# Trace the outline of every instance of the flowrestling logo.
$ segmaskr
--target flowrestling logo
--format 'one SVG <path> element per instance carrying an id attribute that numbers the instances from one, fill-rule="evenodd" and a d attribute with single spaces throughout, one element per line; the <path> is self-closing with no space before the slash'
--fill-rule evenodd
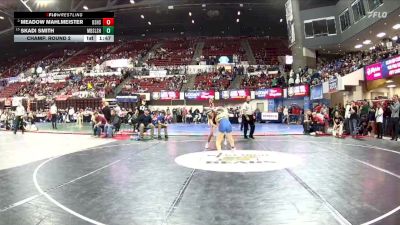
<path id="1" fill-rule="evenodd" d="M 223 172 L 257 172 L 277 170 L 293 167 L 300 164 L 301 160 L 298 156 L 292 154 L 279 152 L 269 151 L 243 150 L 238 150 L 234 151 L 222 151 L 222 155 L 218 157 L 218 152 L 214 151 L 210 151 L 191 153 L 179 156 L 174 161 L 179 165 L 190 168 L 210 171 Z"/>
<path id="2" fill-rule="evenodd" d="M 368 18 L 376 18 L 383 19 L 387 17 L 388 13 L 389 12 L 382 12 L 374 11 L 370 11 L 372 12 L 368 12 Z"/>

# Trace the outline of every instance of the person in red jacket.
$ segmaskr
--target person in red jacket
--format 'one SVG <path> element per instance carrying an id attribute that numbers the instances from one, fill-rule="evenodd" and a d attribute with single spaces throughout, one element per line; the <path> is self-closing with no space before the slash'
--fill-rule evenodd
<path id="1" fill-rule="evenodd" d="M 94 127 L 93 125 L 94 136 L 100 137 L 99 136 L 101 135 L 101 131 L 105 129 L 104 128 L 107 122 L 104 116 L 98 114 L 100 113 L 96 112 L 94 114 Z"/>

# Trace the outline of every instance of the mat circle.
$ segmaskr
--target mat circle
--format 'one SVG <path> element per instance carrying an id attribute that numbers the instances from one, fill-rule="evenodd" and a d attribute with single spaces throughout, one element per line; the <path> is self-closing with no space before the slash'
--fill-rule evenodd
<path id="1" fill-rule="evenodd" d="M 302 161 L 298 156 L 292 154 L 272 151 L 242 150 L 237 150 L 235 151 L 222 151 L 222 153 L 219 157 L 219 153 L 215 151 L 208 151 L 185 154 L 174 159 L 176 163 L 184 167 L 203 170 L 221 172 L 257 172 L 279 170 L 296 166 Z"/>

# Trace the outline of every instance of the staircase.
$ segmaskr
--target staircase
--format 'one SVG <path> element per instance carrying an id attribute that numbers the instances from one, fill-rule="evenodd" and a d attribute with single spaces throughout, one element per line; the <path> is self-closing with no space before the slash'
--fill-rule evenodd
<path id="1" fill-rule="evenodd" d="M 139 59 L 139 63 L 138 61 L 139 66 L 142 66 L 143 63 L 146 62 L 155 51 L 157 49 L 161 47 L 163 43 L 164 42 L 160 42 L 156 44 L 147 52 L 147 53 L 143 58 Z"/>
<path id="2" fill-rule="evenodd" d="M 192 62 L 191 60 L 191 65 L 195 65 L 197 64 L 197 60 L 196 59 L 201 57 L 202 53 L 202 50 L 204 46 L 204 42 L 198 42 L 196 46 L 195 51 L 193 55 Z"/>
<path id="3" fill-rule="evenodd" d="M 245 40 L 241 40 L 241 46 L 245 51 L 247 53 L 245 53 L 249 63 L 249 65 L 256 65 L 256 60 L 253 53 L 250 45 L 247 39 L 243 39 Z"/>
<path id="4" fill-rule="evenodd" d="M 85 48 L 82 49 L 71 56 L 62 62 L 58 67 L 61 68 L 73 58 L 78 55 L 85 51 L 87 49 Z"/>
<path id="5" fill-rule="evenodd" d="M 183 84 L 181 90 L 182 91 L 193 90 L 194 88 L 195 83 L 195 79 L 197 75 L 187 75 L 187 83 Z"/>
<path id="6" fill-rule="evenodd" d="M 126 84 L 131 82 L 132 78 L 129 76 L 121 82 L 118 86 L 114 88 L 112 96 L 105 96 L 108 97 L 115 97 L 121 92 L 123 88 Z"/>
<path id="7" fill-rule="evenodd" d="M 229 89 L 240 89 L 241 84 L 245 76 L 243 75 L 236 75 L 235 79 L 232 81 L 229 87 Z"/>
<path id="8" fill-rule="evenodd" d="M 114 48 L 109 51 L 109 53 L 113 53 L 118 50 L 118 49 L 124 45 L 125 44 L 120 44 L 114 47 Z"/>

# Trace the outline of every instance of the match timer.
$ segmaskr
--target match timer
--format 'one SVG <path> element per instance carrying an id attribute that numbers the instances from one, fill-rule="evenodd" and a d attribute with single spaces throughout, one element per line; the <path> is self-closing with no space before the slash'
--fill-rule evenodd
<path id="1" fill-rule="evenodd" d="M 115 22 L 113 12 L 14 12 L 14 42 L 114 42 Z"/>

